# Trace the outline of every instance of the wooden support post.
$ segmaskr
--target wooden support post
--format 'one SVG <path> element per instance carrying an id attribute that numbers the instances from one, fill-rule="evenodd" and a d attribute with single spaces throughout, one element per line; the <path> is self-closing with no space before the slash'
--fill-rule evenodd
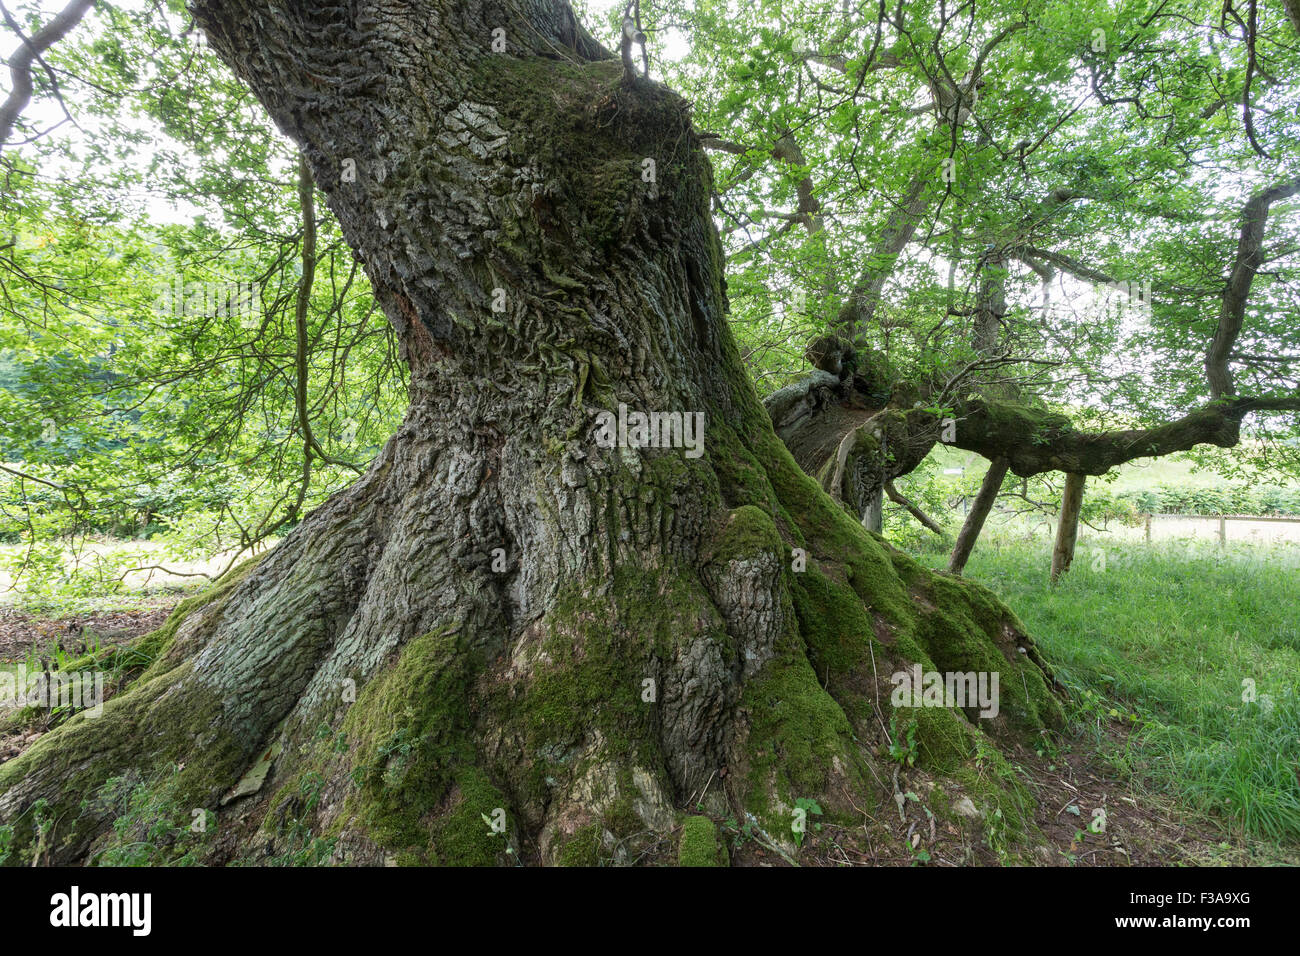
<path id="1" fill-rule="evenodd" d="M 948 571 L 953 574 L 960 575 L 979 536 L 985 520 L 995 501 L 1009 467 L 1007 459 L 999 458 L 991 462 L 982 482 L 980 490 L 969 510 L 958 536 L 951 556 Z"/>
<path id="2" fill-rule="evenodd" d="M 1065 573 L 1073 560 L 1086 476 L 1081 474 L 1067 473 L 1065 486 L 1055 544 L 1053 551 L 1050 579 L 1053 583 L 1058 580 L 1061 574 Z"/>

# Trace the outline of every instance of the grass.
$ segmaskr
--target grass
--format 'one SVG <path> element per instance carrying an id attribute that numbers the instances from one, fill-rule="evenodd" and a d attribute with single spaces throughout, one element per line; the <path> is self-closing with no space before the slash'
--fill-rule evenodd
<path id="1" fill-rule="evenodd" d="M 1225 552 L 1197 543 L 1107 545 L 1104 560 L 1081 550 L 1072 569 L 1055 588 L 1046 582 L 1051 550 L 1047 540 L 982 540 L 964 573 L 992 588 L 1012 606 L 1073 694 L 1076 720 L 1091 721 L 1101 743 L 1103 722 L 1126 713 L 1136 726 L 1131 749 L 1107 754 L 1117 766 L 1194 807 L 1225 820 L 1233 830 L 1256 839 L 1300 845 L 1300 618 L 1300 576 L 1296 572 L 1296 548 L 1229 547 Z M 941 566 L 947 556 L 930 555 L 931 566 Z"/>

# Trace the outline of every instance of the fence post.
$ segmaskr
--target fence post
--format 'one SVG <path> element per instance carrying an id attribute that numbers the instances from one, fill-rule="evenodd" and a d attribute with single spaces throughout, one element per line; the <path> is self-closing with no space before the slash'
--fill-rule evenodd
<path id="1" fill-rule="evenodd" d="M 1152 514 L 1147 514 L 1145 520 L 1145 539 L 1148 544 L 1151 539 Z"/>
<path id="2" fill-rule="evenodd" d="M 1219 519 L 1219 535 L 1221 548 L 1222 547 L 1226 548 L 1226 517 L 1220 514 Z"/>

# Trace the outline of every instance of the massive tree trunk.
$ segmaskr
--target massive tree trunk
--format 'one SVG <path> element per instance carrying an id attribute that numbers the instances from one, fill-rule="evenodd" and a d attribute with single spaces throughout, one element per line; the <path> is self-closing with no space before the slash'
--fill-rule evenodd
<path id="1" fill-rule="evenodd" d="M 338 861 L 476 863 L 634 858 L 677 826 L 683 810 L 752 820 L 776 843 L 793 849 L 791 809 L 804 796 L 845 817 L 892 795 L 880 782 L 891 674 L 919 662 L 926 670 L 1001 671 L 1001 708 L 993 720 L 945 706 L 912 711 L 922 767 L 955 772 L 973 753 L 977 734 L 1026 734 L 1062 720 L 1049 677 L 1014 616 L 980 587 L 931 574 L 871 536 L 797 467 L 753 391 L 727 326 L 721 249 L 709 216 L 710 172 L 679 97 L 625 70 L 583 32 L 561 0 L 502 5 L 474 0 L 301 2 L 202 1 L 193 8 L 209 39 L 301 147 L 313 175 L 362 260 L 413 371 L 411 409 L 366 476 L 305 519 L 278 548 L 145 642 L 155 663 L 96 720 L 78 715 L 0 769 L 0 816 L 28 848 L 36 841 L 34 804 L 44 798 L 58 823 L 40 842 L 49 861 L 76 861 L 103 844 L 113 813 L 83 799 L 110 777 L 128 775 L 176 806 L 215 810 L 221 837 L 208 854 L 215 862 L 280 849 L 290 826 L 333 839 Z M 601 414 L 701 413 L 703 447 L 650 447 L 635 430 L 611 448 Z"/>

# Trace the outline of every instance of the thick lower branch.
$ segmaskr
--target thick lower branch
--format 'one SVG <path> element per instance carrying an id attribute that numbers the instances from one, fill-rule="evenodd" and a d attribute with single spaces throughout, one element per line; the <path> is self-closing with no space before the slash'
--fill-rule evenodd
<path id="1" fill-rule="evenodd" d="M 1240 442 L 1240 423 L 1247 414 L 1257 411 L 1300 411 L 1300 396 L 1272 398 L 1243 398 L 1211 403 L 1174 421 L 1151 428 L 1100 432 L 1077 431 L 1066 416 L 1024 406 L 975 401 L 959 412 L 954 445 L 992 458 L 1002 456 L 1009 460 L 1011 470 L 1022 478 L 1053 471 L 1099 476 L 1120 465 L 1140 458 L 1159 457 L 1209 444 L 1231 449 Z"/>
<path id="2" fill-rule="evenodd" d="M 1164 456 L 1206 444 L 1230 449 L 1240 442 L 1240 423 L 1251 412 L 1300 412 L 1300 396 L 1242 397 L 1211 402 L 1171 422 L 1147 428 L 1093 432 L 1077 430 L 1066 415 L 1026 403 L 975 396 L 940 412 L 917 407 L 917 392 L 882 381 L 879 374 L 863 375 L 858 368 L 870 364 L 861 355 L 827 346 L 840 340 L 820 339 L 809 348 L 809 359 L 820 367 L 807 378 L 771 395 L 764 401 L 777 432 L 801 466 L 812 476 L 824 475 L 823 486 L 846 501 L 854 501 L 846 489 L 846 476 L 855 475 L 868 491 L 913 471 L 938 440 L 992 459 L 1006 458 L 1010 470 L 1022 478 L 1053 471 L 1098 476 L 1135 459 Z M 880 478 L 862 483 L 862 477 L 874 473 Z"/>

